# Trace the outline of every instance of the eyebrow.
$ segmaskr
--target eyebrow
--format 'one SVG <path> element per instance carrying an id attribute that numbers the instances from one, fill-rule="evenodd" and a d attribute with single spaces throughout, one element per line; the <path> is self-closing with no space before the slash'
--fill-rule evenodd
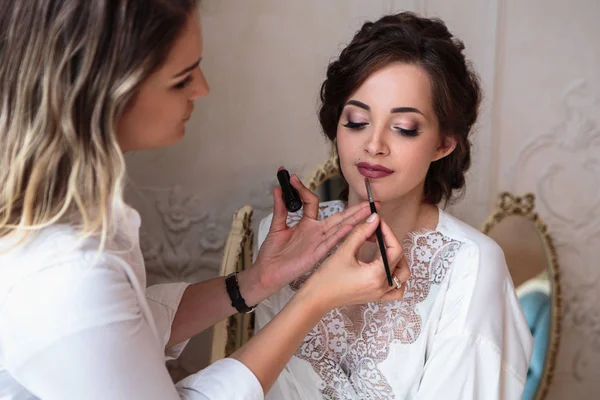
<path id="1" fill-rule="evenodd" d="M 361 108 L 365 110 L 370 111 L 370 107 L 366 104 L 356 100 L 350 100 L 346 102 L 345 106 L 349 105 L 353 105 L 357 107 Z"/>
<path id="2" fill-rule="evenodd" d="M 394 108 L 389 112 L 394 113 L 417 113 L 422 115 L 425 116 L 419 109 L 412 107 L 396 107 L 398 108 Z"/>
<path id="3" fill-rule="evenodd" d="M 422 115 L 425 116 L 423 112 L 422 113 L 419 109 L 412 107 L 398 107 L 390 110 L 390 113 L 417 113 Z M 345 105 L 352 105 L 363 109 L 367 111 L 370 111 L 370 106 L 362 102 L 355 100 L 348 100 Z"/>
<path id="4" fill-rule="evenodd" d="M 173 78 L 177 78 L 182 76 L 191 71 L 197 67 L 198 67 L 202 59 L 202 57 L 201 56 L 198 60 L 191 65 L 187 67 L 186 68 L 175 75 L 174 74 Z"/>

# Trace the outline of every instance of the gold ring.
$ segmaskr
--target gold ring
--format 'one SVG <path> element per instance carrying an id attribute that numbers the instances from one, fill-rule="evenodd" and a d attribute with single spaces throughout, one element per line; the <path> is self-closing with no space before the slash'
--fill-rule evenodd
<path id="1" fill-rule="evenodd" d="M 397 289 L 401 289 L 402 284 L 401 283 L 397 276 L 394 276 L 393 279 L 394 282 L 397 288 Z"/>

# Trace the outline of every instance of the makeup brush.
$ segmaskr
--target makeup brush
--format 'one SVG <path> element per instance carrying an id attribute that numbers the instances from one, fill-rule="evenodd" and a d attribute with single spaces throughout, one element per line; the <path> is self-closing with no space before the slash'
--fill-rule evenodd
<path id="1" fill-rule="evenodd" d="M 376 236 L 382 258 L 384 265 L 387 279 L 389 286 L 393 286 L 393 282 L 390 270 L 382 234 L 381 225 L 379 224 L 376 229 Z M 365 182 L 370 208 L 372 213 L 377 213 L 377 210 L 375 206 L 370 185 L 368 178 L 365 178 Z"/>

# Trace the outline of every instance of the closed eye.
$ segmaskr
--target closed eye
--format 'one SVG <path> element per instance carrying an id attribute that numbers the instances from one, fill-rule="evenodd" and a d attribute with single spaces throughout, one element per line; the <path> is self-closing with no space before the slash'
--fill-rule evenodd
<path id="1" fill-rule="evenodd" d="M 355 122 L 349 121 L 345 124 L 342 125 L 350 129 L 356 129 L 356 130 L 360 129 L 364 127 L 369 124 L 366 122 L 361 122 L 359 123 Z"/>
<path id="2" fill-rule="evenodd" d="M 183 89 L 193 80 L 192 75 L 188 75 L 186 78 L 173 86 L 176 89 Z"/>
<path id="3" fill-rule="evenodd" d="M 417 136 L 420 132 L 416 129 L 411 129 L 413 130 L 406 129 L 399 127 L 394 127 L 394 131 L 395 130 L 406 136 L 413 137 Z"/>

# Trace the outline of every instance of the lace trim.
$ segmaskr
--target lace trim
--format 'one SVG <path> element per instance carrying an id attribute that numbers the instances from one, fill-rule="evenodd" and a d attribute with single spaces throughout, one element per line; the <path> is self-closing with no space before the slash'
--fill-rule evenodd
<path id="1" fill-rule="evenodd" d="M 406 257 L 411 271 L 411 278 L 407 281 L 405 295 L 403 301 L 379 302 L 335 309 L 328 313 L 307 336 L 295 355 L 308 362 L 323 381 L 323 385 L 320 389 L 325 399 L 393 399 L 395 396 L 391 387 L 377 366 L 388 357 L 390 344 L 396 342 L 407 344 L 415 342 L 421 333 L 422 319 L 416 309 L 417 304 L 428 298 L 432 285 L 438 285 L 442 283 L 462 243 L 446 237 L 437 231 L 425 231 L 417 233 L 411 233 L 405 244 Z M 312 272 L 291 283 L 290 287 L 294 290 L 298 290 Z M 333 212 L 340 212 L 344 207 L 330 207 Z"/>

